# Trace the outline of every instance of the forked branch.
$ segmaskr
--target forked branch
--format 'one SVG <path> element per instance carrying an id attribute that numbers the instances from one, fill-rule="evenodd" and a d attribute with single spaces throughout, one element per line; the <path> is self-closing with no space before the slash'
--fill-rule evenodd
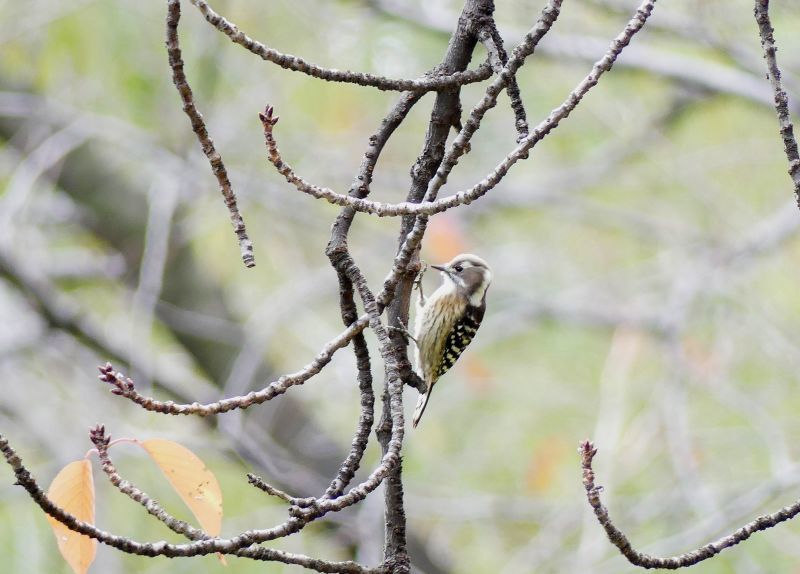
<path id="1" fill-rule="evenodd" d="M 424 202 L 381 203 L 341 194 L 330 189 L 311 184 L 295 173 L 291 167 L 283 161 L 273 134 L 275 120 L 270 106 L 261 116 L 264 130 L 269 160 L 282 175 L 300 191 L 331 203 L 352 208 L 358 211 L 382 216 L 431 215 L 462 205 L 467 205 L 483 196 L 497 186 L 516 162 L 527 157 L 529 151 L 570 115 L 587 93 L 596 85 L 603 74 L 611 69 L 619 55 L 629 43 L 635 34 L 640 31 L 652 13 L 657 0 L 645 0 L 622 32 L 614 39 L 605 55 L 595 63 L 591 71 L 570 93 L 561 105 L 552 111 L 547 118 L 538 124 L 526 138 L 480 182 L 469 189 L 439 200 L 434 200 L 437 191 L 446 181 L 447 175 L 465 149 L 469 138 L 479 125 L 479 118 L 495 104 L 497 93 L 508 84 L 517 68 L 522 64 L 524 56 L 510 59 L 496 82 L 498 89 L 494 84 L 487 89 L 486 103 L 482 102 L 475 110 L 476 124 L 471 126 L 469 120 L 452 144 L 454 150 L 449 161 L 443 161 L 436 178 L 431 182 Z M 560 2 L 551 1 L 553 23 L 558 12 Z M 532 39 L 541 28 L 537 26 L 528 35 Z"/>

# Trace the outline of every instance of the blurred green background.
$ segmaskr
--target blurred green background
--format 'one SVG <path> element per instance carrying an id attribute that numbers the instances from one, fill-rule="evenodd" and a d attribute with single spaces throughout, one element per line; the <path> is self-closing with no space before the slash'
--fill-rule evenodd
<path id="1" fill-rule="evenodd" d="M 689 551 L 797 498 L 799 449 L 791 437 L 799 431 L 800 305 L 800 213 L 795 206 L 750 2 L 713 0 L 677 0 L 658 4 L 652 20 L 577 110 L 482 200 L 433 218 L 422 257 L 436 263 L 464 250 L 481 254 L 495 269 L 485 324 L 467 354 L 441 382 L 421 426 L 406 435 L 404 478 L 413 562 L 426 573 L 634 572 L 607 541 L 585 502 L 576 447 L 580 439 L 596 440 L 598 481 L 615 520 L 640 550 L 665 556 Z M 281 118 L 276 134 L 285 159 L 310 181 L 346 192 L 369 137 L 398 95 L 315 80 L 261 61 L 215 31 L 187 1 L 180 30 L 189 81 L 232 180 L 256 252 L 257 268 L 244 269 L 218 189 L 172 86 L 163 43 L 165 3 L 127 0 L 4 0 L 0 6 L 0 427 L 43 484 L 90 447 L 86 427 L 102 421 L 112 436 L 175 439 L 197 452 L 221 480 L 225 496 L 224 536 L 272 525 L 284 519 L 286 508 L 246 485 L 250 470 L 302 497 L 320 493 L 347 451 L 359 404 L 352 353 L 343 349 L 323 373 L 264 406 L 207 420 L 151 415 L 110 394 L 96 378 L 95 365 L 109 360 L 158 397 L 193 401 L 244 393 L 306 364 L 340 329 L 337 282 L 323 252 L 337 208 L 297 193 L 267 164 L 257 113 L 269 102 Z M 219 0 L 211 6 L 267 45 L 325 66 L 416 78 L 440 61 L 461 5 L 455 1 Z M 518 76 L 532 126 L 563 100 L 626 23 L 638 3 L 627 0 L 567 0 L 552 33 Z M 0 552 L 5 573 L 67 572 L 43 515 L 2 467 L 0 474 Z M 356 508 L 318 523 L 274 546 L 323 558 L 379 562 L 382 542 L 382 499 L 378 493 Z M 789 522 L 694 568 L 697 573 L 800 573 L 800 526 Z M 404 199 L 411 167 L 422 145 L 433 96 L 428 94 L 392 139 L 378 164 L 372 197 L 386 202 Z M 512 115 L 503 94 L 445 189 L 448 194 L 477 182 L 516 145 Z M 226 569 L 214 558 L 173 560 L 130 557 L 101 546 L 92 572 L 300 572 L 301 568 L 231 558 Z M 97 471 L 98 526 L 140 540 L 179 539 L 107 484 Z M 389 271 L 399 221 L 357 216 L 349 245 L 374 289 Z M 800 15 L 796 2 L 771 2 L 785 84 L 797 113 L 800 91 Z M 111 452 L 122 473 L 188 520 L 180 500 L 135 448 L 122 445 Z M 497 20 L 510 48 L 534 22 L 543 2 L 498 2 Z M 465 111 L 478 101 L 484 87 L 472 84 L 462 91 Z M 360 477 L 378 461 L 374 440 Z M 417 392 L 405 391 L 409 413 Z"/>

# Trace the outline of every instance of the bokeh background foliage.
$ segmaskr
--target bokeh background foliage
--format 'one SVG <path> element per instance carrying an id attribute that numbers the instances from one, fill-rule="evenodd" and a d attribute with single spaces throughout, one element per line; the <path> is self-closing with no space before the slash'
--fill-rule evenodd
<path id="1" fill-rule="evenodd" d="M 466 356 L 442 382 L 423 425 L 406 437 L 404 473 L 414 561 L 426 573 L 633 572 L 608 543 L 585 505 L 575 446 L 590 436 L 600 449 L 595 467 L 611 511 L 639 548 L 664 555 L 686 551 L 797 498 L 798 373 L 800 217 L 792 197 L 750 2 L 713 0 L 665 1 L 613 70 L 569 118 L 485 199 L 434 218 L 422 257 L 437 262 L 463 250 L 479 253 L 496 269 L 487 320 Z M 359 410 L 353 358 L 343 350 L 323 374 L 263 407 L 211 421 L 149 415 L 111 396 L 95 378 L 95 365 L 112 357 L 158 395 L 204 400 L 259 387 L 276 374 L 297 369 L 340 329 L 336 282 L 323 251 L 336 208 L 291 191 L 266 162 L 257 112 L 269 101 L 281 117 L 279 140 L 284 157 L 313 181 L 346 192 L 367 140 L 397 94 L 321 82 L 268 65 L 228 42 L 186 3 L 181 31 L 188 75 L 213 137 L 226 162 L 256 249 L 257 268 L 243 269 L 221 200 L 171 84 L 163 43 L 164 2 L 4 0 L 0 6 L 0 425 L 44 482 L 89 447 L 85 427 L 103 421 L 113 436 L 169 437 L 198 452 L 220 479 L 225 495 L 224 535 L 279 521 L 285 510 L 244 483 L 244 472 L 253 471 L 310 496 L 344 453 Z M 440 60 L 460 6 L 457 1 L 361 2 L 227 0 L 214 8 L 272 47 L 333 67 L 415 78 Z M 568 0 L 552 33 L 518 78 L 532 124 L 557 106 L 632 14 L 636 3 L 626 0 Z M 0 472 L 0 546 L 5 572 L 67 572 L 41 512 Z M 327 523 L 315 524 L 279 547 L 334 559 L 378 562 L 382 535 L 379 497 Z M 702 573 L 797 572 L 800 527 L 789 522 L 695 568 Z M 433 96 L 428 94 L 391 141 L 376 170 L 373 198 L 396 202 L 406 195 L 408 171 L 421 145 Z M 447 186 L 452 192 L 482 178 L 514 145 L 513 117 L 503 95 Z M 226 570 L 212 557 L 197 561 L 135 558 L 101 547 L 95 572 L 293 572 L 301 569 L 232 559 Z M 395 249 L 396 221 L 360 216 L 351 235 L 351 250 L 374 285 L 385 276 Z M 100 525 L 143 540 L 176 538 L 97 476 Z M 800 13 L 790 0 L 772 2 L 785 85 L 800 102 Z M 181 515 L 182 504 L 135 448 L 118 448 L 119 469 Z M 497 19 L 507 39 L 518 38 L 537 17 L 540 2 L 499 2 Z M 466 109 L 483 91 L 479 84 L 462 90 Z M 79 319 L 63 321 L 48 312 L 48 301 Z"/>

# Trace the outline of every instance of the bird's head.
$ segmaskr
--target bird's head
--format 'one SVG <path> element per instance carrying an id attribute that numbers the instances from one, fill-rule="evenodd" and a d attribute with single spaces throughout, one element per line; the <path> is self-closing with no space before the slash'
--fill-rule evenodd
<path id="1" fill-rule="evenodd" d="M 457 292 L 463 293 L 469 300 L 471 305 L 477 306 L 481 305 L 492 279 L 492 273 L 490 268 L 484 260 L 474 254 L 460 254 L 444 265 L 431 265 L 431 267 L 440 271 L 446 284 L 449 282 Z"/>

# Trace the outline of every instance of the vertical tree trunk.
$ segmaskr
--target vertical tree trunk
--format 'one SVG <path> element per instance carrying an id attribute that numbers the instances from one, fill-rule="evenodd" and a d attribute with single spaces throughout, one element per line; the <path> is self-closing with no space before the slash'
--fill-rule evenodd
<path id="1" fill-rule="evenodd" d="M 406 199 L 410 202 L 420 202 L 444 155 L 447 137 L 451 128 L 460 125 L 461 108 L 459 88 L 439 92 L 435 100 L 423 149 L 411 170 L 412 184 Z M 410 563 L 406 542 L 406 516 L 403 508 L 402 461 L 385 480 L 385 533 L 384 560 L 386 571 L 395 574 L 404 574 L 410 572 Z M 438 73 L 449 74 L 466 70 L 478 40 L 478 31 L 482 24 L 491 18 L 494 8 L 494 0 L 466 0 L 458 25 L 450 40 L 447 52 L 438 69 Z M 399 282 L 395 296 L 388 309 L 388 324 L 395 326 L 408 325 L 412 284 L 418 269 L 418 256 L 414 256 L 413 263 Z M 376 431 L 384 456 L 388 449 L 392 424 L 390 413 L 387 379 L 384 387 L 382 416 Z M 391 331 L 392 351 L 397 358 L 402 374 L 411 369 L 407 351 L 407 344 L 400 332 Z M 416 216 L 405 216 L 403 220 L 397 246 L 401 246 L 416 221 Z"/>

